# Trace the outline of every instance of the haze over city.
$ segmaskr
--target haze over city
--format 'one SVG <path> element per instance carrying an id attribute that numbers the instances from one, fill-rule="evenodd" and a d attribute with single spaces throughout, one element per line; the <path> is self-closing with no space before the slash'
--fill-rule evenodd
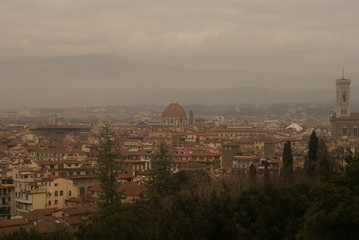
<path id="1" fill-rule="evenodd" d="M 269 1 L 252 0 L 238 1 L 193 0 L 189 1 L 115 1 L 111 0 L 97 1 L 39 1 L 15 1 L 0 1 L 1 22 L 0 51 L 1 107 L 15 107 L 23 105 L 31 107 L 57 107 L 146 103 L 162 90 L 181 91 L 230 89 L 240 87 L 263 87 L 272 90 L 285 91 L 303 89 L 331 89 L 334 95 L 334 80 L 341 77 L 342 66 L 346 68 L 346 77 L 352 78 L 355 87 L 359 71 L 357 67 L 359 44 L 357 40 L 359 33 L 357 11 L 359 3 L 354 0 L 336 1 L 332 0 L 304 1 L 275 0 Z"/>
<path id="2" fill-rule="evenodd" d="M 139 240 L 228 239 L 251 240 L 344 240 L 359 239 L 359 51 L 359 0 L 62 0 L 0 0 L 0 240 L 115 240 L 124 239 Z"/>

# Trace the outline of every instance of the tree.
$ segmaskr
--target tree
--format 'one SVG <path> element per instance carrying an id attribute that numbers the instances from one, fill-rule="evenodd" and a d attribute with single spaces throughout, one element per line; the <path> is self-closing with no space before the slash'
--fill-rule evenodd
<path id="1" fill-rule="evenodd" d="M 120 154 L 115 142 L 114 138 L 114 134 L 112 130 L 107 126 L 102 129 L 100 144 L 98 148 L 98 157 L 97 162 L 98 168 L 97 172 L 100 182 L 101 189 L 103 190 L 104 194 L 101 196 L 103 201 L 103 205 L 107 206 L 119 203 L 122 198 L 117 190 L 119 185 L 117 182 L 117 177 L 119 173 L 119 165 L 116 161 L 120 159 Z"/>
<path id="2" fill-rule="evenodd" d="M 264 183 L 269 183 L 270 181 L 270 175 L 269 164 L 267 160 L 264 162 Z"/>
<path id="3" fill-rule="evenodd" d="M 250 166 L 249 173 L 249 184 L 255 186 L 256 186 L 257 182 L 257 173 L 256 168 L 253 164 L 253 162 Z"/>
<path id="4" fill-rule="evenodd" d="M 315 180 L 316 176 L 317 155 L 318 150 L 318 146 L 319 140 L 317 136 L 316 137 L 316 133 L 313 129 L 311 136 L 310 134 L 310 139 L 308 143 L 308 154 L 306 157 L 304 167 L 307 175 L 310 179 Z"/>
<path id="5" fill-rule="evenodd" d="M 16 230 L 7 234 L 1 234 L 0 236 L 0 240 L 39 240 L 43 239 L 43 237 L 37 229 L 33 228 L 28 229 L 22 228 L 20 228 Z"/>
<path id="6" fill-rule="evenodd" d="M 311 191 L 314 198 L 312 205 L 308 210 L 305 216 L 303 228 L 298 236 L 298 239 L 351 239 L 359 239 L 359 183 L 359 154 L 354 154 L 349 151 L 345 156 L 345 161 L 347 164 L 342 172 L 324 181 L 318 182 Z"/>
<path id="7" fill-rule="evenodd" d="M 324 141 L 325 140 L 320 139 L 319 142 L 318 146 L 317 159 L 316 172 L 318 177 L 328 179 L 333 173 L 335 168 L 335 164 L 331 157 L 329 153 L 326 145 Z"/>
<path id="8" fill-rule="evenodd" d="M 283 158 L 282 156 L 283 161 L 283 165 L 281 171 L 281 180 L 284 181 L 292 182 L 293 178 L 293 157 L 292 152 L 291 143 L 292 142 L 288 141 L 284 144 L 283 154 Z"/>
<path id="9" fill-rule="evenodd" d="M 148 194 L 149 198 L 153 200 L 157 200 L 162 197 L 166 195 L 170 189 L 168 189 L 168 182 L 171 175 L 170 166 L 170 160 L 168 157 L 168 151 L 166 147 L 164 142 L 161 142 L 159 147 L 158 152 L 154 157 L 151 162 L 151 178 L 147 184 L 148 190 Z"/>

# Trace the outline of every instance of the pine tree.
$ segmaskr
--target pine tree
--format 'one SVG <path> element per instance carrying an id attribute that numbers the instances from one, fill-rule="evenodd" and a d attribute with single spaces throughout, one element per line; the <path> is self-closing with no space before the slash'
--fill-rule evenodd
<path id="1" fill-rule="evenodd" d="M 284 181 L 292 182 L 293 178 L 293 157 L 292 152 L 291 143 L 292 142 L 288 141 L 284 144 L 283 155 L 282 159 L 283 161 L 283 165 L 281 171 L 281 180 Z"/>
<path id="2" fill-rule="evenodd" d="M 100 186 L 104 193 L 101 197 L 103 201 L 104 206 L 114 205 L 120 202 L 121 198 L 120 194 L 117 190 L 119 186 L 117 182 L 117 177 L 120 171 L 118 162 L 116 161 L 120 160 L 120 154 L 118 149 L 115 144 L 114 135 L 113 131 L 107 126 L 102 129 L 100 144 L 98 148 L 98 157 L 97 161 L 98 169 L 97 173 L 100 181 Z"/>
<path id="3" fill-rule="evenodd" d="M 319 140 L 316 134 L 317 133 L 313 130 L 312 134 L 310 135 L 310 139 L 308 143 L 308 154 L 306 157 L 304 167 L 307 175 L 310 179 L 315 180 L 316 176 L 317 155 L 318 149 Z"/>

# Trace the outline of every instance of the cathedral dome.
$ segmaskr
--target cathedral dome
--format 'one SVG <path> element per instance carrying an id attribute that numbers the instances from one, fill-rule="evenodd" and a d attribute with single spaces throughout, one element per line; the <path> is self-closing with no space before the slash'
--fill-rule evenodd
<path id="1" fill-rule="evenodd" d="M 165 118 L 186 118 L 186 113 L 182 106 L 177 103 L 172 103 L 166 107 L 163 112 L 162 117 Z"/>

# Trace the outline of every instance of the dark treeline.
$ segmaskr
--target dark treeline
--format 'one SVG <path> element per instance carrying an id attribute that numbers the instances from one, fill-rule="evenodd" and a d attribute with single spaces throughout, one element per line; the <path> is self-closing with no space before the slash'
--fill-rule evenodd
<path id="1" fill-rule="evenodd" d="M 265 176 L 266 181 L 258 181 L 252 167 L 248 184 L 241 184 L 240 178 L 229 181 L 222 178 L 212 179 L 205 173 L 196 171 L 183 171 L 173 174 L 170 171 L 165 147 L 161 147 L 153 162 L 152 178 L 147 183 L 148 193 L 135 203 L 121 203 L 118 196 L 113 193 L 113 188 L 109 186 L 100 205 L 101 211 L 94 215 L 89 223 L 75 230 L 63 230 L 51 235 L 40 235 L 35 231 L 29 231 L 19 230 L 3 237 L 2 239 L 77 239 L 81 240 L 114 239 L 246 239 L 270 240 L 287 239 L 343 239 L 359 239 L 359 155 L 346 151 L 342 155 L 345 166 L 337 165 L 333 158 L 328 154 L 324 143 L 313 133 L 308 145 L 309 150 L 304 169 L 299 172 L 292 170 L 293 162 L 290 143 L 286 143 L 283 154 L 284 163 L 279 181 L 272 181 L 270 176 Z M 102 171 L 101 181 L 111 186 L 114 182 Z M 113 157 L 109 148 L 104 147 L 106 153 L 100 162 L 108 156 Z M 110 141 L 106 143 L 110 147 Z"/>

